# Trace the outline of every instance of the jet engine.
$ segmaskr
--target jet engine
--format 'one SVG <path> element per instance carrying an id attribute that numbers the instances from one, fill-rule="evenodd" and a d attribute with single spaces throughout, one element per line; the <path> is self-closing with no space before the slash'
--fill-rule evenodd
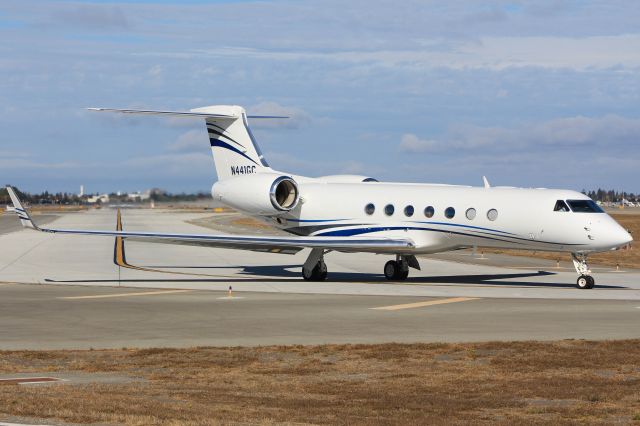
<path id="1" fill-rule="evenodd" d="M 238 210 L 254 214 L 265 214 L 270 215 L 288 212 L 296 207 L 300 198 L 298 185 L 294 179 L 289 176 L 271 173 L 261 173 L 241 176 L 223 180 L 215 183 L 212 188 L 212 195 L 214 199 Z"/>

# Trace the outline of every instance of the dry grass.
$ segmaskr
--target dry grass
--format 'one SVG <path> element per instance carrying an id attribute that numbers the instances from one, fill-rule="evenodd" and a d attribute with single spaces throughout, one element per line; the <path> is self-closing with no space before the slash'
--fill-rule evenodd
<path id="1" fill-rule="evenodd" d="M 599 253 L 589 256 L 589 260 L 590 264 L 596 264 L 614 267 L 618 265 L 622 268 L 640 268 L 640 250 L 632 246 L 628 249 L 619 250 L 603 253 Z M 545 259 L 566 261 L 570 258 L 567 253 L 547 252 L 537 252 L 518 250 L 506 250 L 484 249 L 484 253 L 500 253 L 517 256 L 541 258 Z M 609 214 L 633 235 L 634 239 L 640 238 L 640 214 L 616 213 Z"/>
<path id="2" fill-rule="evenodd" d="M 33 205 L 26 208 L 32 213 L 38 214 L 43 213 L 56 213 L 75 212 L 88 210 L 90 207 L 83 205 Z"/>
<path id="3" fill-rule="evenodd" d="M 424 344 L 338 345 L 244 348 L 222 348 L 28 352 L 0 352 L 0 372 L 45 372 L 52 376 L 57 371 L 107 372 L 146 378 L 141 383 L 83 385 L 70 383 L 41 386 L 0 385 L 0 415 L 56 419 L 77 423 L 164 424 L 276 423 L 363 424 L 508 424 L 551 423 L 558 424 L 631 422 L 640 415 L 640 340 L 595 342 L 579 341 L 463 344 Z"/>
<path id="4" fill-rule="evenodd" d="M 249 227 L 265 229 L 269 229 L 273 228 L 273 227 L 249 217 L 243 217 L 245 216 L 235 219 L 231 222 L 233 225 L 245 227 Z"/>

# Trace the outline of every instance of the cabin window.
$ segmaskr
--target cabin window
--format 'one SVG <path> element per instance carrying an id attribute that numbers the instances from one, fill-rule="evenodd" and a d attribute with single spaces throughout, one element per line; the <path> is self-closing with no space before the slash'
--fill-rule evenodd
<path id="1" fill-rule="evenodd" d="M 393 205 L 391 204 L 389 204 L 385 206 L 384 211 L 387 216 L 389 216 L 393 215 L 394 211 L 395 210 Z"/>
<path id="2" fill-rule="evenodd" d="M 490 221 L 494 221 L 497 219 L 498 215 L 498 211 L 495 209 L 490 209 L 487 213 L 487 217 Z"/>
<path id="3" fill-rule="evenodd" d="M 366 204 L 365 211 L 367 215 L 372 215 L 375 211 L 375 205 L 372 203 Z"/>
<path id="4" fill-rule="evenodd" d="M 427 206 L 424 211 L 424 215 L 428 218 L 429 218 L 433 217 L 435 212 L 434 207 L 430 206 Z"/>
<path id="5" fill-rule="evenodd" d="M 414 207 L 410 205 L 409 205 L 405 207 L 404 212 L 407 217 L 409 217 L 413 216 L 414 212 Z"/>
<path id="6" fill-rule="evenodd" d="M 570 210 L 566 203 L 562 200 L 557 200 L 557 201 L 554 207 L 554 211 L 565 212 L 569 212 Z"/>
<path id="7" fill-rule="evenodd" d="M 468 208 L 465 214 L 468 220 L 473 220 L 476 216 L 476 210 L 473 208 Z"/>
<path id="8" fill-rule="evenodd" d="M 605 213 L 593 200 L 589 199 L 590 200 L 567 200 L 567 201 L 573 212 L 582 213 Z"/>
<path id="9" fill-rule="evenodd" d="M 455 215 L 455 209 L 452 207 L 448 207 L 445 211 L 445 217 L 449 219 L 452 219 Z"/>

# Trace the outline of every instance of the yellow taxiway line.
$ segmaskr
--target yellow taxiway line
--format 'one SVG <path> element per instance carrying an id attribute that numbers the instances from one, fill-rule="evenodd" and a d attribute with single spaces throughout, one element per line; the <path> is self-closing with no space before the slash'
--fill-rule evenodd
<path id="1" fill-rule="evenodd" d="M 113 298 L 122 297 L 143 296 L 154 295 L 169 294 L 191 292 L 195 290 L 164 290 L 162 291 L 157 291 L 126 293 L 110 294 L 100 295 L 78 296 L 58 297 L 58 299 L 74 300 L 81 299 L 90 299 Z"/>
<path id="2" fill-rule="evenodd" d="M 455 297 L 457 298 L 452 298 L 433 300 L 426 301 L 413 303 L 394 305 L 379 307 L 369 308 L 375 310 L 384 310 L 391 311 L 424 307 L 428 306 L 461 302 L 475 300 L 480 298 L 462 297 Z"/>

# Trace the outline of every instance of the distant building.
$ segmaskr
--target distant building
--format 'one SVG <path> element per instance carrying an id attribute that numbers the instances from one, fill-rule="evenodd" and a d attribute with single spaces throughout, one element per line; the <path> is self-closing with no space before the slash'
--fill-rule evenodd
<path id="1" fill-rule="evenodd" d="M 99 195 L 95 195 L 87 197 L 87 202 L 92 204 L 99 203 L 108 203 L 110 198 L 108 194 L 103 194 Z"/>
<path id="2" fill-rule="evenodd" d="M 146 191 L 142 193 L 140 191 L 132 193 L 127 193 L 127 198 L 132 201 L 145 201 L 149 199 L 151 191 L 149 190 Z"/>

